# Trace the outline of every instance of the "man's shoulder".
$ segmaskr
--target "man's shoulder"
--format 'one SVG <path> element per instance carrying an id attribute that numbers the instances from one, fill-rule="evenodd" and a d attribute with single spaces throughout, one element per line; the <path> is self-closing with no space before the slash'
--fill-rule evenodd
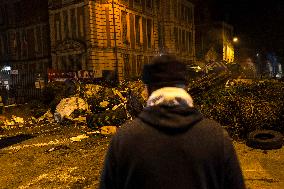
<path id="1" fill-rule="evenodd" d="M 139 126 L 142 124 L 143 124 L 141 120 L 138 118 L 134 118 L 136 119 L 126 121 L 125 123 L 121 125 L 120 129 L 125 130 L 131 129 L 131 128 Z"/>
<path id="2" fill-rule="evenodd" d="M 209 133 L 209 134 L 217 136 L 223 138 L 225 134 L 227 136 L 226 131 L 222 126 L 221 124 L 216 121 L 212 119 L 206 118 L 204 118 L 198 122 L 195 126 L 197 129 L 201 130 L 202 133 Z"/>
<path id="3" fill-rule="evenodd" d="M 199 123 L 200 124 L 205 125 L 210 127 L 219 128 L 221 127 L 220 123 L 219 123 L 216 121 L 215 120 L 204 117 L 203 118 Z"/>
<path id="4" fill-rule="evenodd" d="M 128 133 L 133 133 L 131 134 L 139 132 L 142 128 L 143 131 L 142 125 L 144 124 L 139 118 L 135 118 L 135 119 L 127 121 L 123 124 L 122 124 L 118 130 L 118 132 L 120 135 L 124 135 Z"/>

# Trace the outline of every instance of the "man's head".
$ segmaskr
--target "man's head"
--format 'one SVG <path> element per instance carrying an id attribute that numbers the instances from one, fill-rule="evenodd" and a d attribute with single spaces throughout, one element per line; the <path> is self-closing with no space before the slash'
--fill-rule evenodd
<path id="1" fill-rule="evenodd" d="M 186 65 L 175 58 L 175 57 L 167 55 L 163 55 L 153 59 L 153 60 L 150 64 L 144 65 L 142 76 L 142 80 L 147 87 L 148 93 L 150 94 L 154 91 L 160 88 L 167 87 L 179 87 L 183 88 L 185 87 L 187 83 L 186 74 Z"/>

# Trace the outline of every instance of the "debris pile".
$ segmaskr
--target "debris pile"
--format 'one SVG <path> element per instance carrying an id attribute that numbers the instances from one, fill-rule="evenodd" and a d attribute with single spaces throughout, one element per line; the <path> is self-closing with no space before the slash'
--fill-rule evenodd
<path id="1" fill-rule="evenodd" d="M 81 114 L 83 114 L 89 110 L 89 106 L 88 105 L 82 98 L 76 97 L 72 97 L 68 98 L 63 98 L 57 106 L 54 115 L 55 115 L 55 119 L 57 122 L 61 122 L 64 118 L 71 120 L 76 119 L 74 118 L 79 118 Z"/>
<path id="2" fill-rule="evenodd" d="M 284 109 L 284 83 L 276 81 L 247 81 L 235 80 L 230 82 L 230 86 L 215 88 L 205 93 L 201 94 L 195 98 L 195 104 L 201 111 L 205 115 L 216 120 L 226 127 L 232 137 L 245 138 L 248 133 L 257 129 L 270 129 L 282 132 L 284 131 L 284 121 L 283 117 Z"/>
<path id="3" fill-rule="evenodd" d="M 45 125 L 58 123 L 61 125 L 73 125 L 86 126 L 102 134 L 107 135 L 115 133 L 118 126 L 122 125 L 125 121 L 130 120 L 138 114 L 143 108 L 146 102 L 147 94 L 144 86 L 141 81 L 135 81 L 133 82 L 121 82 L 119 86 L 115 87 L 95 84 L 64 83 L 56 82 L 49 83 L 44 90 L 43 97 L 40 101 L 33 101 L 28 105 L 30 109 L 31 115 L 25 119 L 15 116 L 11 119 L 7 119 L 3 120 L 2 126 L 22 126 L 26 125 L 30 126 L 37 125 Z"/>
<path id="4" fill-rule="evenodd" d="M 52 83 L 47 86 L 50 96 L 46 97 L 45 106 L 41 106 L 36 103 L 32 106 L 38 108 L 33 111 L 39 110 L 36 115 L 25 119 L 13 115 L 12 119 L 0 119 L 0 124 L 5 128 L 20 127 L 27 125 L 54 124 L 59 123 L 62 125 L 77 125 L 90 128 L 93 130 L 92 134 L 101 134 L 108 135 L 116 132 L 116 128 L 125 122 L 134 118 L 142 110 L 146 103 L 147 97 L 147 92 L 144 85 L 141 81 L 125 82 L 114 88 L 113 87 L 95 84 L 77 84 L 72 87 L 72 91 L 70 93 L 70 87 L 60 89 L 63 83 Z M 216 120 L 222 124 L 229 132 L 234 137 L 241 138 L 245 137 L 248 133 L 257 129 L 271 129 L 284 132 L 284 82 L 270 80 L 264 81 L 256 81 L 245 79 L 230 80 L 227 82 L 222 82 L 229 76 L 221 72 L 209 78 L 205 78 L 206 82 L 196 82 L 189 84 L 189 93 L 193 96 L 196 106 L 205 116 Z M 44 112 L 42 107 L 47 107 Z"/>

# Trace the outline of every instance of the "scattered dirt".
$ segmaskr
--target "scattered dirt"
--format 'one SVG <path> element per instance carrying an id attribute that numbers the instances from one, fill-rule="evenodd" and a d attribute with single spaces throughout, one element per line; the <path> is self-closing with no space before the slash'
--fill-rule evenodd
<path id="1" fill-rule="evenodd" d="M 18 188 L 22 189 L 31 188 L 98 188 L 100 172 L 103 165 L 104 158 L 110 138 L 96 135 L 92 135 L 78 142 L 73 142 L 69 139 L 88 132 L 87 128 L 81 127 L 65 127 L 58 125 L 53 125 L 49 126 L 44 126 L 34 127 L 37 129 L 25 129 L 9 131 L 1 135 L 0 143 L 8 137 L 19 136 L 34 136 L 32 137 L 27 137 L 17 141 L 13 144 L 0 148 L 0 187 L 9 189 Z M 241 164 L 248 189 L 280 189 L 284 188 L 284 148 L 278 150 L 266 151 L 253 149 L 248 147 L 243 142 L 234 142 L 235 147 Z"/>
<path id="2" fill-rule="evenodd" d="M 79 142 L 72 142 L 69 138 L 81 135 L 83 131 L 77 128 L 78 129 L 64 127 L 56 134 L 47 132 L 34 138 L 28 139 L 19 143 L 0 149 L 0 184 L 1 188 L 39 188 L 98 188 L 100 171 L 103 164 L 104 156 L 108 143 L 110 139 L 105 137 L 97 136 L 92 136 Z"/>
<path id="3" fill-rule="evenodd" d="M 249 147 L 241 142 L 234 142 L 235 149 L 236 149 L 243 172 L 244 177 L 246 181 L 247 189 L 284 189 L 284 148 L 276 150 L 264 150 L 254 149 Z"/>

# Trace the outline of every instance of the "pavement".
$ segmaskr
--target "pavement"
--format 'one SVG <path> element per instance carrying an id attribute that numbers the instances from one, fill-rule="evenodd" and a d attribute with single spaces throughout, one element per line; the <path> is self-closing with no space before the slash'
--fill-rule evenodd
<path id="1" fill-rule="evenodd" d="M 98 188 L 100 173 L 102 167 L 105 154 L 110 138 L 91 133 L 87 134 L 88 132 L 86 129 L 54 125 L 44 129 L 39 129 L 42 131 L 36 133 L 29 131 L 14 132 L 7 137 L 7 134 L 0 136 L 0 189 L 9 189 L 18 188 L 22 189 L 29 188 L 87 188 Z M 284 189 L 284 148 L 276 150 L 266 151 L 253 149 L 240 142 L 233 142 L 240 161 L 246 184 L 248 189 Z"/>
<path id="2" fill-rule="evenodd" d="M 234 144 L 242 169 L 246 184 L 248 189 L 284 189 L 284 146 L 280 149 L 274 150 L 263 150 L 255 149 L 248 147 L 245 143 L 241 142 L 234 142 Z"/>

